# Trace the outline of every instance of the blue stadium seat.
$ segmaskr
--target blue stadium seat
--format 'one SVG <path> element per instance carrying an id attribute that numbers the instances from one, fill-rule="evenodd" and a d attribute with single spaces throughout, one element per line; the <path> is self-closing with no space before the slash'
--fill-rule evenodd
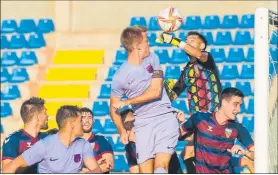
<path id="1" fill-rule="evenodd" d="M 215 29 L 220 28 L 220 21 L 219 16 L 215 15 L 208 15 L 210 16 L 205 16 L 203 27 L 203 29 Z"/>
<path id="2" fill-rule="evenodd" d="M 183 100 L 176 100 L 172 102 L 172 107 L 181 110 L 179 111 L 183 111 L 185 114 L 189 114 L 189 112 L 186 102 Z"/>
<path id="3" fill-rule="evenodd" d="M 187 96 L 187 91 L 186 90 L 182 92 L 179 97 L 182 98 L 186 98 Z"/>
<path id="4" fill-rule="evenodd" d="M 116 152 L 121 152 L 125 151 L 125 146 L 122 142 L 121 144 L 120 137 L 117 137 L 117 140 L 115 145 L 114 146 Z"/>
<path id="5" fill-rule="evenodd" d="M 1 57 L 1 66 L 13 66 L 17 64 L 18 62 L 18 58 L 16 52 L 6 51 L 4 51 L 2 56 Z"/>
<path id="6" fill-rule="evenodd" d="M 10 82 L 13 83 L 22 83 L 29 80 L 29 76 L 26 69 L 24 68 L 14 68 L 12 71 Z"/>
<path id="7" fill-rule="evenodd" d="M 13 19 L 6 19 L 8 20 L 3 20 L 1 26 L 1 33 L 12 33 L 17 31 L 17 24 L 15 20 Z"/>
<path id="8" fill-rule="evenodd" d="M 250 116 L 252 117 L 243 117 L 242 122 L 242 124 L 246 127 L 249 132 L 253 132 L 254 130 L 254 116 Z"/>
<path id="9" fill-rule="evenodd" d="M 128 57 L 127 52 L 127 51 L 122 49 L 118 49 L 120 50 L 117 50 L 116 54 L 116 58 L 113 64 L 116 65 L 120 65 L 125 61 L 127 60 L 127 55 Z"/>
<path id="10" fill-rule="evenodd" d="M 114 163 L 115 161 L 114 169 L 111 171 L 116 172 L 125 172 L 129 171 L 129 166 L 128 168 L 127 162 L 124 156 L 125 155 L 114 155 Z"/>
<path id="11" fill-rule="evenodd" d="M 210 45 L 214 43 L 213 36 L 212 32 L 208 31 L 202 31 L 201 33 L 205 38 L 207 42 L 207 45 Z"/>
<path id="12" fill-rule="evenodd" d="M 114 151 L 115 148 L 114 147 L 115 144 L 113 140 L 112 136 L 106 136 L 107 141 L 109 142 L 112 147 L 113 151 Z"/>
<path id="13" fill-rule="evenodd" d="M 173 49 L 172 55 L 169 60 L 168 62 L 172 64 L 183 64 L 189 61 L 189 59 L 184 50 L 180 49 Z"/>
<path id="14" fill-rule="evenodd" d="M 158 44 L 155 42 L 156 38 L 156 33 L 152 32 L 147 32 L 148 42 L 149 40 L 149 45 L 150 47 L 155 46 Z"/>
<path id="15" fill-rule="evenodd" d="M 182 151 L 186 145 L 186 141 L 178 141 L 178 143 L 176 149 L 178 151 Z"/>
<path id="16" fill-rule="evenodd" d="M 237 28 L 239 26 L 238 17 L 237 15 L 224 15 L 223 20 L 221 24 L 221 28 L 224 29 L 230 29 Z"/>
<path id="17" fill-rule="evenodd" d="M 7 35 L 1 35 L 1 49 L 8 49 L 10 46 L 8 39 L 6 36 Z"/>
<path id="18" fill-rule="evenodd" d="M 244 45 L 253 44 L 253 39 L 252 41 L 251 35 L 249 31 L 237 31 L 236 34 L 235 39 L 233 43 L 235 45 Z"/>
<path id="19" fill-rule="evenodd" d="M 27 42 L 24 35 L 22 34 L 14 34 L 16 35 L 12 35 L 10 42 L 10 47 L 8 48 L 13 49 L 19 49 L 26 48 L 27 44 Z"/>
<path id="20" fill-rule="evenodd" d="M 232 44 L 232 37 L 230 31 L 218 31 L 216 37 L 216 39 L 214 43 L 216 45 L 228 45 Z"/>
<path id="21" fill-rule="evenodd" d="M 44 36 L 41 34 L 37 33 L 33 33 L 31 34 L 30 34 L 28 42 L 28 48 L 40 48 L 46 45 L 46 43 L 44 39 Z"/>
<path id="22" fill-rule="evenodd" d="M 135 25 L 147 27 L 147 25 L 145 17 L 141 16 L 135 16 L 137 17 L 132 17 L 130 21 L 130 26 L 137 26 Z"/>
<path id="23" fill-rule="evenodd" d="M 235 87 L 239 89 L 243 92 L 245 96 L 249 96 L 254 94 L 253 93 L 250 82 L 246 81 L 247 82 L 239 81 L 235 83 L 237 84 L 236 85 Z"/>
<path id="24" fill-rule="evenodd" d="M 182 156 L 178 156 L 179 162 L 181 166 L 182 171 L 185 171 L 186 170 L 186 166 L 185 166 L 182 158 L 180 157 Z"/>
<path id="25" fill-rule="evenodd" d="M 270 42 L 270 44 L 276 45 L 277 48 L 278 40 L 278 32 L 275 30 L 274 30 L 271 35 Z"/>
<path id="26" fill-rule="evenodd" d="M 18 33 L 25 33 L 36 32 L 36 25 L 34 20 L 32 19 L 22 19 L 20 22 L 18 29 Z"/>
<path id="27" fill-rule="evenodd" d="M 228 58 L 227 58 L 226 62 L 235 63 L 242 62 L 244 59 L 244 53 L 243 48 L 241 48 L 231 47 L 229 50 Z"/>
<path id="28" fill-rule="evenodd" d="M 21 97 L 20 92 L 18 88 L 18 86 L 14 85 L 3 85 L 2 89 L 1 90 L 1 99 L 4 100 L 14 100 Z"/>
<path id="29" fill-rule="evenodd" d="M 103 84 L 101 85 L 100 96 L 99 94 L 98 98 L 105 98 L 103 99 L 107 98 L 110 98 L 111 88 L 111 84 Z"/>
<path id="30" fill-rule="evenodd" d="M 195 30 L 200 29 L 202 28 L 202 24 L 201 17 L 199 16 L 187 16 L 186 19 L 183 20 L 183 24 L 182 28 L 186 30 Z"/>
<path id="31" fill-rule="evenodd" d="M 227 88 L 232 87 L 231 82 L 222 82 L 221 85 L 223 91 L 226 87 Z"/>
<path id="32" fill-rule="evenodd" d="M 30 50 L 26 51 L 22 51 L 21 54 L 18 64 L 20 66 L 29 66 L 33 65 L 38 64 L 38 62 L 36 54 L 34 51 L 29 51 Z"/>
<path id="33" fill-rule="evenodd" d="M 221 75 L 220 74 L 221 79 L 226 80 L 230 80 L 238 78 L 239 74 L 238 75 L 238 70 L 236 65 L 224 65 Z"/>
<path id="34" fill-rule="evenodd" d="M 95 101 L 93 105 L 93 110 L 94 116 L 104 116 L 109 115 L 110 111 L 109 113 L 109 107 L 107 101 Z"/>
<path id="35" fill-rule="evenodd" d="M 242 28 L 254 28 L 254 14 L 244 14 L 246 15 L 242 15 L 241 21 L 239 27 Z"/>
<path id="36" fill-rule="evenodd" d="M 4 83 L 9 82 L 10 79 L 10 75 L 7 68 L 5 68 L 1 67 L 1 83 Z"/>
<path id="37" fill-rule="evenodd" d="M 249 99 L 248 103 L 248 107 L 246 109 L 246 113 L 250 114 L 254 114 L 254 99 L 252 98 L 253 99 Z"/>
<path id="38" fill-rule="evenodd" d="M 116 134 L 117 133 L 117 129 L 115 124 L 114 123 L 111 119 L 106 119 L 105 122 L 103 129 L 103 133 L 106 134 Z"/>
<path id="39" fill-rule="evenodd" d="M 1 102 L 1 112 L 0 113 L 1 113 L 0 117 L 3 118 L 4 118 L 13 114 L 12 111 L 10 104 L 5 102 Z"/>
<path id="40" fill-rule="evenodd" d="M 188 32 L 181 31 L 179 34 L 179 39 L 182 39 L 180 40 L 185 41 L 187 37 Z"/>
<path id="41" fill-rule="evenodd" d="M 152 31 L 159 30 L 160 30 L 160 28 L 158 24 L 157 16 L 151 16 L 149 21 L 148 30 Z"/>
<path id="42" fill-rule="evenodd" d="M 244 100 L 240 107 L 240 114 L 242 114 L 246 112 L 246 106 L 244 102 Z"/>
<path id="43" fill-rule="evenodd" d="M 255 48 L 252 47 L 248 48 L 247 57 L 245 59 L 246 62 L 254 62 L 254 49 Z"/>
<path id="44" fill-rule="evenodd" d="M 225 53 L 225 52 L 224 48 L 212 48 L 210 52 L 211 53 L 213 57 L 215 62 L 218 63 L 224 62 L 226 58 Z"/>
<path id="45" fill-rule="evenodd" d="M 47 19 L 47 18 L 45 19 L 39 19 L 37 27 L 37 31 L 41 33 L 49 33 L 54 31 L 55 29 L 54 24 L 52 19 Z"/>
<path id="46" fill-rule="evenodd" d="M 166 68 L 165 75 L 165 79 L 172 79 L 170 78 L 174 79 L 178 79 L 181 73 L 180 68 L 179 66 L 167 66 Z"/>
<path id="47" fill-rule="evenodd" d="M 108 78 L 107 76 L 106 81 L 112 81 L 114 75 L 119 68 L 119 66 L 112 66 L 111 68 L 110 66 L 108 73 Z"/>
<path id="48" fill-rule="evenodd" d="M 93 128 L 92 127 L 92 132 L 96 134 L 97 133 L 102 133 L 103 132 L 103 128 L 101 124 L 100 119 L 94 119 Z"/>
<path id="49" fill-rule="evenodd" d="M 278 49 L 274 47 L 270 47 L 269 51 L 270 49 L 270 54 L 273 61 L 278 61 Z"/>
<path id="50" fill-rule="evenodd" d="M 241 73 L 240 78 L 243 79 L 254 79 L 254 65 L 244 65 L 243 64 Z"/>
<path id="51" fill-rule="evenodd" d="M 278 63 L 277 62 L 273 64 L 269 64 L 269 74 L 270 78 L 273 78 L 274 74 L 277 74 L 278 67 Z M 275 70 L 277 71 L 274 71 Z"/>
<path id="52" fill-rule="evenodd" d="M 156 53 L 159 58 L 160 62 L 160 64 L 165 64 L 169 61 L 170 57 L 169 59 L 169 54 L 167 49 L 156 49 L 155 48 L 154 53 Z"/>

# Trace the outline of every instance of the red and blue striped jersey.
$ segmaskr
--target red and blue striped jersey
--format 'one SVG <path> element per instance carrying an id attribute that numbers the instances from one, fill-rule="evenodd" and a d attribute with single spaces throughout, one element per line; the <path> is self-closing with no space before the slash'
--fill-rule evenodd
<path id="1" fill-rule="evenodd" d="M 215 113 L 209 113 L 197 112 L 190 117 L 182 126 L 183 130 L 190 133 L 195 132 L 195 145 L 196 167 L 196 173 L 233 173 L 234 164 L 232 162 L 232 154 L 226 150 L 231 149 L 234 145 L 236 139 L 244 145 L 248 149 L 254 145 L 253 139 L 245 127 L 241 124 L 235 121 L 229 121 L 224 125 L 220 125 L 217 121 L 215 117 Z"/>

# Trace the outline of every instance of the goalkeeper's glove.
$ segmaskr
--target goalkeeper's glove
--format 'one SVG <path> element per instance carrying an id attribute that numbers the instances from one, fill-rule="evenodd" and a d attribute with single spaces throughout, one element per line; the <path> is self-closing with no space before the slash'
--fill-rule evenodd
<path id="1" fill-rule="evenodd" d="M 186 43 L 182 41 L 178 38 L 174 37 L 170 34 L 165 32 L 163 32 L 156 40 L 157 43 L 164 43 L 171 44 L 178 47 L 182 49 L 184 49 L 184 48 L 186 44 Z"/>

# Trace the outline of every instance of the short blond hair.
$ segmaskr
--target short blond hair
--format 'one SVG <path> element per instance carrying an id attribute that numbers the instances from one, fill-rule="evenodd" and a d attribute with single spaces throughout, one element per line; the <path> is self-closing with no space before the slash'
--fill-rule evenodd
<path id="1" fill-rule="evenodd" d="M 129 27 L 125 28 L 121 34 L 121 36 L 120 41 L 124 48 L 129 52 L 131 52 L 133 49 L 133 44 L 136 42 L 141 42 L 143 38 L 142 35 L 142 33 L 147 31 L 147 28 L 140 26 L 132 26 L 134 27 Z"/>

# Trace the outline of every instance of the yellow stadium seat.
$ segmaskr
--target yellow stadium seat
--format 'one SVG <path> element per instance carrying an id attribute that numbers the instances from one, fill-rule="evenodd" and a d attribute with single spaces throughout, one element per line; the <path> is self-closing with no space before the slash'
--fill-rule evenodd
<path id="1" fill-rule="evenodd" d="M 56 116 L 56 114 L 59 108 L 64 105 L 77 105 L 78 107 L 82 107 L 82 102 L 68 102 L 64 101 L 66 102 L 46 102 L 45 107 L 46 105 L 47 113 L 50 116 Z"/>
<path id="2" fill-rule="evenodd" d="M 65 84 L 67 85 L 62 84 L 56 85 L 58 84 L 44 84 L 46 85 L 42 85 L 39 90 L 38 95 L 43 98 L 87 98 L 89 97 L 90 85 L 86 84 L 80 84 L 82 85 L 76 84 Z"/>
<path id="3" fill-rule="evenodd" d="M 77 81 L 96 80 L 96 76 L 97 68 L 50 68 L 47 73 L 46 76 L 46 80 L 49 81 L 70 81 L 68 80 Z"/>
<path id="4" fill-rule="evenodd" d="M 57 50 L 54 59 L 54 64 L 103 64 L 104 52 L 104 50 Z"/>

